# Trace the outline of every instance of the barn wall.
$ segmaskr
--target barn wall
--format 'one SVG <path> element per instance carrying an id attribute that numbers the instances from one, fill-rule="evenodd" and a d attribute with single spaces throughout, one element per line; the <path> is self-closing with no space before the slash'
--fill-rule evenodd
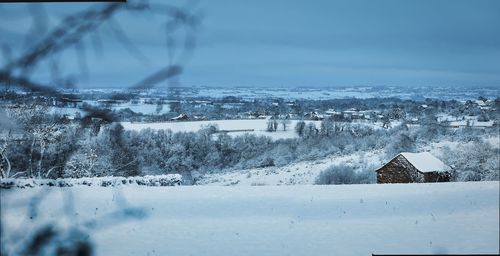
<path id="1" fill-rule="evenodd" d="M 451 175 L 447 172 L 439 173 L 441 172 L 431 172 L 427 173 L 424 173 L 424 176 L 425 182 L 449 182 L 450 180 Z"/>
<path id="2" fill-rule="evenodd" d="M 377 171 L 377 183 L 407 183 L 424 182 L 424 175 L 422 174 L 406 160 L 403 156 L 399 155 Z"/>

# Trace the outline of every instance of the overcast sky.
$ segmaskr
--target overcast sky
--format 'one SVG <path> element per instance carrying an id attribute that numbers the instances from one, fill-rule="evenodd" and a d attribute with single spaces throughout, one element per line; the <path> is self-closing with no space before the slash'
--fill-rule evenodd
<path id="1" fill-rule="evenodd" d="M 412 1 L 404 0 L 350 1 L 316 0 L 312 1 L 268 0 L 206 0 L 197 2 L 195 9 L 203 11 L 203 23 L 197 33 L 197 47 L 189 61 L 179 81 L 181 85 L 228 86 L 299 86 L 418 85 L 500 86 L 500 1 L 457 1 Z M 165 35 L 162 17 L 145 13 L 141 15 L 121 14 L 116 18 L 128 35 L 145 56 L 146 60 L 140 61 L 130 55 L 105 26 L 99 29 L 104 54 L 100 56 L 93 50 L 90 38 L 86 38 L 89 77 L 79 77 L 79 68 L 75 51 L 68 51 L 59 57 L 62 74 L 74 73 L 79 84 L 83 86 L 124 86 L 133 84 L 152 72 L 168 64 L 168 55 L 165 49 Z M 14 47 L 14 55 L 31 42 L 36 42 L 37 38 L 26 40 L 25 33 L 33 29 L 32 21 L 25 4 L 0 4 L 0 43 Z M 49 25 L 56 25 L 65 14 L 88 7 L 93 4 L 43 4 L 49 16 Z M 36 72 L 33 78 L 50 81 L 48 63 L 44 63 Z M 175 4 L 184 4 L 184 1 L 168 1 Z"/>

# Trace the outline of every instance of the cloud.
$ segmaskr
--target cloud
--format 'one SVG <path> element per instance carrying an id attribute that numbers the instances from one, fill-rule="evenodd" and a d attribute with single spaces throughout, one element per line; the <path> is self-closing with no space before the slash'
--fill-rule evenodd
<path id="1" fill-rule="evenodd" d="M 324 85 L 387 84 L 396 85 L 423 84 L 500 85 L 500 57 L 500 1 L 463 1 L 459 0 L 437 1 L 398 1 L 394 0 L 370 1 L 266 1 L 262 0 L 246 1 L 221 0 L 217 1 L 200 1 L 200 6 L 206 14 L 202 28 L 198 34 L 198 46 L 181 79 L 187 85 L 199 84 L 224 86 L 245 85 Z M 100 33 L 105 53 L 104 58 L 90 58 L 91 79 L 84 85 L 89 86 L 121 86 L 137 81 L 150 71 L 163 67 L 166 61 L 165 36 L 161 20 L 145 15 L 123 14 L 116 18 L 125 28 L 127 34 L 150 61 L 148 66 L 139 63 L 121 47 L 104 27 Z M 18 18 L 0 25 L 3 41 L 12 43 L 18 40 L 17 28 L 25 28 L 30 20 Z M 54 23 L 65 13 L 63 4 L 45 4 Z M 68 71 L 78 72 L 74 53 L 64 54 L 63 61 Z M 19 14 L 22 8 L 14 4 L 13 10 Z M 75 10 L 86 5 L 77 5 L 70 10 Z M 0 12 L 4 12 L 8 7 L 2 6 Z"/>

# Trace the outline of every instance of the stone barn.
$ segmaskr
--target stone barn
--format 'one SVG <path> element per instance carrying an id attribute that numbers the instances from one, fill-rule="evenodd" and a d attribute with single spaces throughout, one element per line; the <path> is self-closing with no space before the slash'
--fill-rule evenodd
<path id="1" fill-rule="evenodd" d="M 376 170 L 377 176 L 377 183 L 406 183 L 429 182 L 446 182 L 450 181 L 451 175 L 451 168 L 428 152 L 424 152 L 420 153 L 400 153 L 390 161 L 378 169 Z"/>

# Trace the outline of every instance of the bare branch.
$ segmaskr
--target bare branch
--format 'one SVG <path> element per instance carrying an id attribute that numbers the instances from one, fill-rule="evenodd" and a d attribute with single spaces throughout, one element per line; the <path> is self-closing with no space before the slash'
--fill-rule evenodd
<path id="1" fill-rule="evenodd" d="M 174 77 L 177 76 L 182 73 L 182 68 L 179 66 L 169 66 L 156 72 L 130 87 L 130 89 L 145 89 L 152 88 L 161 82 Z"/>
<path id="2" fill-rule="evenodd" d="M 60 25 L 57 27 L 50 33 L 37 45 L 32 48 L 27 54 L 5 66 L 4 69 L 9 72 L 18 68 L 26 68 L 37 64 L 41 60 L 50 54 L 58 52 L 80 41 L 87 32 L 95 30 L 100 25 L 124 5 L 119 3 L 113 3 L 105 6 L 104 7 L 92 8 L 80 13 L 68 16 L 64 18 Z"/>

